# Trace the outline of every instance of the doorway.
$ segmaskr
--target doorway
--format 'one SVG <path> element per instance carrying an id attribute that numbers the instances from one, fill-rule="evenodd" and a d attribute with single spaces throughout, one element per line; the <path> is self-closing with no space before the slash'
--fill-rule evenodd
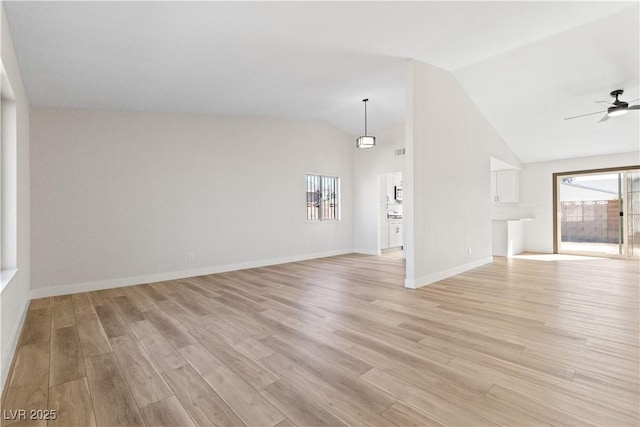
<path id="1" fill-rule="evenodd" d="M 402 254 L 402 250 L 404 245 L 403 232 L 403 197 L 402 176 L 402 172 L 393 172 L 379 175 L 378 178 L 378 242 L 378 253 L 393 251 Z"/>
<path id="2" fill-rule="evenodd" d="M 640 167 L 631 167 L 560 173 L 554 174 L 554 252 L 564 254 L 578 254 L 625 258 L 640 257 Z"/>

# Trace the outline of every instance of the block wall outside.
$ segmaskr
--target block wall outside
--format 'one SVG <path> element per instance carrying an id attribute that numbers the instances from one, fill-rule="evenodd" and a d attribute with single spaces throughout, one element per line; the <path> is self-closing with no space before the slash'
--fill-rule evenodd
<path id="1" fill-rule="evenodd" d="M 562 202 L 561 207 L 562 216 L 561 223 L 561 239 L 565 242 L 615 243 L 618 243 L 619 229 L 619 209 L 617 200 L 604 200 L 600 201 Z"/>

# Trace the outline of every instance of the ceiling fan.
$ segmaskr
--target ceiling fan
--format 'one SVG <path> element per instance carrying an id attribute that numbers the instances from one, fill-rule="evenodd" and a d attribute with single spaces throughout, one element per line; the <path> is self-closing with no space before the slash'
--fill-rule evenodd
<path id="1" fill-rule="evenodd" d="M 634 102 L 640 100 L 640 98 L 627 102 L 619 100 L 619 96 L 623 94 L 625 90 L 619 89 L 611 92 L 610 96 L 616 99 L 612 102 L 604 101 L 594 101 L 597 103 L 607 104 L 609 106 L 606 110 L 570 117 L 563 119 L 568 120 L 597 114 L 606 113 L 598 122 L 599 123 L 608 120 L 609 118 L 626 114 L 630 110 L 640 110 L 640 105 L 629 106 L 629 102 Z"/>

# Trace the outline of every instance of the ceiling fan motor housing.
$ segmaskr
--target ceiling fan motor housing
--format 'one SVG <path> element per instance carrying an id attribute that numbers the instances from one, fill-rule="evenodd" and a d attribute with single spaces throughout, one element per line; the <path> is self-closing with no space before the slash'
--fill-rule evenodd
<path id="1" fill-rule="evenodd" d="M 627 112 L 628 107 L 628 103 L 620 100 L 617 98 L 624 93 L 624 90 L 620 89 L 619 90 L 615 90 L 610 93 L 611 96 L 615 98 L 615 101 L 613 102 L 614 106 L 608 108 L 607 114 L 612 117 L 624 114 Z"/>
<path id="2" fill-rule="evenodd" d="M 621 105 L 617 105 L 613 107 L 609 107 L 608 110 L 607 114 L 610 116 L 616 116 L 621 115 L 626 113 L 628 109 L 628 104 L 625 102 L 620 102 Z"/>

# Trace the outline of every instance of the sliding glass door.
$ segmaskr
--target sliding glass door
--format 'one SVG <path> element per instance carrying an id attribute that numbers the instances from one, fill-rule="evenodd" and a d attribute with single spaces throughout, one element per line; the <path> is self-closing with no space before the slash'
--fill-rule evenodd
<path id="1" fill-rule="evenodd" d="M 621 257 L 640 257 L 640 170 L 628 169 L 559 174 L 555 174 L 556 210 L 556 252 L 561 253 L 582 254 Z"/>

